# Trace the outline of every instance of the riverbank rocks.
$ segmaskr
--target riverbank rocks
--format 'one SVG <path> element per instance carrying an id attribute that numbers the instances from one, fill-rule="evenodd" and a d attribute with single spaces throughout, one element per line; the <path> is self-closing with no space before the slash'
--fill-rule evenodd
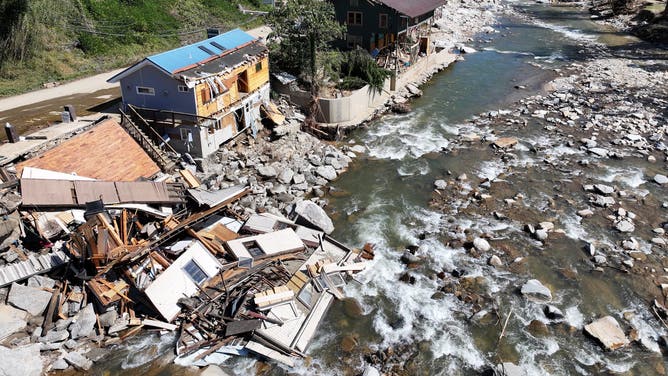
<path id="1" fill-rule="evenodd" d="M 38 316 L 43 313 L 50 301 L 52 294 L 43 290 L 36 288 L 25 286 L 15 283 L 13 283 L 7 300 L 10 305 L 26 311 L 34 316 Z"/>
<path id="2" fill-rule="evenodd" d="M 492 255 L 488 260 L 488 265 L 496 267 L 500 267 L 503 266 L 503 262 L 502 261 L 498 256 L 494 255 Z"/>
<path id="3" fill-rule="evenodd" d="M 436 180 L 434 183 L 435 188 L 439 190 L 445 190 L 447 187 L 447 183 L 445 180 L 439 179 L 441 180 Z"/>
<path id="4" fill-rule="evenodd" d="M 560 309 L 555 306 L 551 305 L 546 305 L 544 309 L 544 313 L 547 318 L 551 320 L 560 320 L 564 318 L 564 314 L 563 313 Z"/>
<path id="5" fill-rule="evenodd" d="M 70 352 L 65 355 L 63 359 L 76 368 L 80 370 L 87 371 L 92 367 L 93 363 L 92 361 L 80 353 L 78 352 Z"/>
<path id="6" fill-rule="evenodd" d="M 625 233 L 629 232 L 633 232 L 635 230 L 635 226 L 631 220 L 629 219 L 623 219 L 615 223 L 615 228 L 619 231 Z"/>
<path id="7" fill-rule="evenodd" d="M 294 212 L 326 233 L 329 234 L 335 229 L 332 221 L 327 215 L 325 211 L 319 206 L 313 202 L 308 200 L 304 200 L 297 203 L 294 209 Z"/>
<path id="8" fill-rule="evenodd" d="M 552 300 L 552 295 L 550 290 L 546 287 L 539 281 L 535 279 L 531 279 L 524 284 L 521 288 L 521 292 L 528 300 L 536 302 L 548 302 Z"/>
<path id="9" fill-rule="evenodd" d="M 608 350 L 614 350 L 626 346 L 630 343 L 626 337 L 617 320 L 610 316 L 606 316 L 589 324 L 584 327 L 585 332 L 599 341 L 602 346 Z"/>
<path id="10" fill-rule="evenodd" d="M 40 356 L 40 344 L 34 344 L 10 349 L 0 345 L 0 375 L 5 376 L 39 376 L 42 374 L 43 362 Z"/>
<path id="11" fill-rule="evenodd" d="M 76 339 L 93 335 L 97 319 L 92 302 L 83 309 L 78 313 L 76 319 L 72 323 L 69 328 L 72 338 Z"/>

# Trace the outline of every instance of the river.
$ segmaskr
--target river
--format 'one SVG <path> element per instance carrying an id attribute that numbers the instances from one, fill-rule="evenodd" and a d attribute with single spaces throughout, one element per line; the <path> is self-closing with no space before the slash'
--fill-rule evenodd
<path id="1" fill-rule="evenodd" d="M 377 255 L 372 267 L 345 288 L 350 300 L 334 304 L 309 351 L 310 358 L 293 371 L 245 359 L 228 361 L 222 368 L 233 374 L 358 375 L 366 363 L 376 363 L 397 374 L 436 375 L 477 375 L 502 361 L 521 365 L 529 375 L 665 374 L 664 360 L 656 340 L 667 332 L 653 316 L 637 285 L 624 275 L 613 271 L 593 272 L 585 246 L 588 242 L 611 245 L 622 238 L 599 220 L 584 222 L 574 212 L 586 205 L 587 196 L 580 186 L 582 181 L 608 182 L 626 189 L 631 195 L 651 191 L 659 202 L 668 200 L 664 191 L 645 185 L 647 172 L 658 169 L 641 159 L 596 161 L 596 168 L 568 173 L 546 166 L 544 160 L 588 159 L 583 151 L 566 143 L 555 148 L 555 139 L 540 126 L 518 124 L 494 130 L 501 135 L 509 132 L 522 140 L 508 162 L 485 143 L 466 144 L 452 142 L 464 133 L 481 131 L 470 120 L 480 114 L 505 108 L 521 98 L 541 92 L 544 83 L 562 73 L 567 65 L 638 41 L 592 22 L 583 9 L 532 4 L 516 4 L 519 14 L 500 16 L 495 33 L 481 35 L 473 46 L 478 50 L 434 77 L 423 89 L 425 94 L 412 102 L 413 112 L 405 115 L 388 115 L 353 133 L 347 142 L 366 145 L 368 153 L 355 161 L 348 171 L 331 184 L 329 211 L 336 223 L 335 238 L 350 245 L 375 244 Z M 155 341 L 137 338 L 129 354 L 121 351 L 104 365 L 114 373 L 135 372 L 157 374 L 190 373 L 167 365 L 158 354 L 167 351 L 169 340 Z M 581 332 L 584 325 L 605 314 L 633 323 L 645 346 L 634 345 L 608 353 Z M 557 323 L 546 318 L 541 304 L 532 303 L 519 294 L 519 289 L 529 278 L 536 278 L 551 289 L 554 303 L 566 317 Z M 474 256 L 463 245 L 472 235 L 487 234 L 494 252 L 500 255 L 508 267 L 495 268 L 487 265 L 487 259 Z M 459 177 L 460 190 L 440 208 L 430 207 L 436 179 L 451 181 Z M 524 224 L 549 221 L 564 231 L 543 245 L 524 232 Z M 494 198 L 493 203 L 473 205 L 468 198 L 484 178 L 496 182 L 488 189 Z M 400 260 L 406 246 L 413 246 L 422 262 L 409 268 Z M 661 215 L 639 207 L 640 215 L 660 219 Z M 511 198 L 521 206 L 509 206 Z"/>

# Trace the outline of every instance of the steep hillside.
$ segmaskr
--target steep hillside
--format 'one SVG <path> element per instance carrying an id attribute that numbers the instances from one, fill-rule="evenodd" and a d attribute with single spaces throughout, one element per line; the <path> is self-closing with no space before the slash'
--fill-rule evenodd
<path id="1" fill-rule="evenodd" d="M 246 9 L 260 9 L 262 0 L 27 0 L 0 0 L 0 96 L 11 95 L 42 87 L 45 83 L 68 80 L 126 65 L 148 54 L 205 38 L 206 28 L 213 27 L 226 30 L 236 27 L 249 28 L 262 23 L 261 19 L 240 13 L 239 4 Z"/>

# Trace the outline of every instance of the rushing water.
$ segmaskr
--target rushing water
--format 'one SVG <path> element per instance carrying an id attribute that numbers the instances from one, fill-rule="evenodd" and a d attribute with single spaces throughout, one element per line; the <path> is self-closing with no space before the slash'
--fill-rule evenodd
<path id="1" fill-rule="evenodd" d="M 423 88 L 424 96 L 412 102 L 413 112 L 406 115 L 388 115 L 352 135 L 351 142 L 366 145 L 368 152 L 332 185 L 329 208 L 336 225 L 334 237 L 350 245 L 375 244 L 377 256 L 371 268 L 346 287 L 346 293 L 360 302 L 362 314 L 350 314 L 350 302 L 334 304 L 309 351 L 310 358 L 294 370 L 273 369 L 272 374 L 334 375 L 359 373 L 364 364 L 364 349 L 383 350 L 389 347 L 408 352 L 401 367 L 407 374 L 474 375 L 501 361 L 520 363 L 531 375 L 625 373 L 640 375 L 663 374 L 663 359 L 654 340 L 664 333 L 624 278 L 616 275 L 592 273 L 583 249 L 584 240 L 608 246 L 618 239 L 603 222 L 591 221 L 585 223 L 574 213 L 579 207 L 566 201 L 585 202 L 584 192 L 567 199 L 561 195 L 565 190 L 578 191 L 570 177 L 541 165 L 543 159 L 558 160 L 564 156 L 589 158 L 565 144 L 556 146 L 538 127 L 525 127 L 521 134 L 522 143 L 515 150 L 517 157 L 509 169 L 485 143 L 462 147 L 450 147 L 456 136 L 476 130 L 466 121 L 477 114 L 502 108 L 515 100 L 535 92 L 566 63 L 584 59 L 604 46 L 619 46 L 631 42 L 629 38 L 595 25 L 581 9 L 536 5 L 519 6 L 526 16 L 501 18 L 495 28 L 499 33 L 482 35 L 474 52 L 436 76 Z M 466 194 L 482 179 L 500 178 L 508 183 L 492 193 L 499 199 L 523 194 L 522 206 L 528 214 L 524 224 L 551 220 L 566 233 L 544 246 L 526 236 L 519 221 L 496 220 L 489 214 L 466 209 Z M 498 320 L 471 320 L 473 307 L 447 293 L 435 300 L 434 295 L 442 285 L 438 273 L 457 269 L 476 280 L 484 294 L 493 297 L 502 323 L 512 311 L 503 339 Z M 619 319 L 627 312 L 634 311 L 633 322 L 642 338 L 648 339 L 646 350 L 637 345 L 611 353 L 605 352 L 581 334 L 582 326 L 598 316 L 611 315 Z M 477 234 L 492 234 L 494 247 L 525 258 L 520 270 L 491 269 L 484 260 L 471 257 L 462 247 L 449 245 L 448 239 L 462 239 L 467 235 L 455 227 Z M 618 161 L 604 161 L 597 170 L 575 171 L 572 176 L 619 185 L 633 195 L 657 188 L 644 186 L 648 167 L 638 162 L 632 169 Z M 528 302 L 516 292 L 528 278 L 538 278 L 554 292 L 554 304 L 564 312 L 566 325 L 551 324 L 547 335 L 536 335 L 526 329 L 531 320 L 547 321 L 540 305 Z M 155 373 L 189 373 L 185 370 L 157 364 L 148 367 L 162 347 L 149 340 L 151 350 L 145 353 L 139 340 L 134 353 L 119 353 L 106 368 Z M 429 207 L 435 179 L 451 179 L 465 172 L 472 184 L 463 190 L 461 199 L 453 199 L 445 213 Z M 407 245 L 416 245 L 425 264 L 409 271 L 399 258 Z M 257 367 L 252 360 L 233 360 L 223 365 L 228 372 L 241 375 L 254 373 Z M 342 342 L 353 337 L 357 344 L 351 353 L 343 350 Z M 407 271 L 413 279 L 411 283 L 398 281 Z M 525 144 L 544 151 L 539 155 Z M 640 239 L 643 248 L 648 241 Z"/>
<path id="2" fill-rule="evenodd" d="M 346 290 L 362 304 L 363 317 L 348 317 L 342 305 L 335 305 L 311 352 L 314 365 L 305 366 L 304 373 L 342 374 L 341 358 L 359 367 L 362 356 L 343 352 L 340 344 L 351 334 L 359 343 L 358 348 L 382 349 L 414 343 L 415 353 L 402 365 L 408 374 L 475 374 L 503 360 L 521 364 L 531 375 L 554 374 L 597 374 L 602 373 L 663 374 L 663 361 L 656 344 L 651 339 L 646 350 L 638 346 L 608 354 L 581 334 L 582 326 L 596 318 L 608 314 L 621 319 L 624 312 L 634 311 L 640 335 L 655 340 L 664 332 L 622 278 L 592 274 L 582 249 L 584 240 L 607 245 L 618 239 L 601 223 L 582 224 L 574 209 L 549 203 L 569 183 L 559 174 L 540 167 L 540 159 L 526 147 L 519 147 L 514 168 L 528 172 L 510 173 L 486 145 L 448 149 L 453 137 L 474 130 L 464 122 L 476 114 L 501 108 L 518 95 L 515 85 L 525 85 L 529 91 L 536 90 L 550 72 L 568 62 L 584 59 L 599 46 L 621 46 L 633 39 L 595 25 L 581 9 L 533 5 L 521 7 L 532 20 L 504 17 L 496 27 L 499 33 L 485 36 L 475 52 L 435 77 L 424 90 L 424 96 L 414 101 L 412 114 L 387 116 L 354 134 L 352 141 L 366 145 L 368 153 L 334 184 L 330 205 L 336 225 L 335 237 L 350 244 L 375 243 L 378 257 L 372 268 Z M 435 179 L 448 179 L 448 171 L 455 177 L 465 172 L 473 181 L 501 176 L 512 181 L 512 192 L 524 195 L 524 204 L 553 215 L 527 218 L 527 222 L 551 219 L 567 234 L 544 247 L 522 234 L 521 223 L 502 221 L 470 211 L 451 216 L 428 208 Z M 495 297 L 502 320 L 513 310 L 503 340 L 499 340 L 502 325 L 485 325 L 469 319 L 472 307 L 449 295 L 434 300 L 440 285 L 437 272 L 463 268 L 468 276 L 483 276 L 486 293 Z M 450 248 L 445 240 L 458 234 L 444 233 L 453 223 L 477 233 L 489 233 L 525 257 L 526 267 L 520 274 L 496 270 L 469 256 L 463 248 Z M 568 325 L 553 327 L 546 336 L 533 335 L 525 328 L 533 319 L 548 323 L 539 304 L 527 302 L 516 291 L 528 278 L 538 278 L 555 292 L 554 303 L 564 311 Z M 590 178 L 602 182 L 613 182 L 633 193 L 644 188 L 644 170 L 609 162 Z M 407 272 L 415 279 L 412 283 L 398 282 L 406 270 L 399 257 L 407 245 L 419 245 L 417 254 L 425 258 L 426 265 Z M 533 145 L 549 144 L 539 129 L 529 127 L 521 137 Z M 553 158 L 582 153 L 565 145 L 546 153 Z M 564 270 L 576 272 L 578 278 L 566 278 Z M 458 208 L 465 200 L 451 202 L 452 208 Z"/>

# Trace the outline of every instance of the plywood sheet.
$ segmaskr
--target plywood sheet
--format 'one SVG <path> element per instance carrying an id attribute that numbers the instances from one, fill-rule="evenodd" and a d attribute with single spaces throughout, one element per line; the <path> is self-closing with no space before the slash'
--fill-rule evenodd
<path id="1" fill-rule="evenodd" d="M 161 203 L 171 202 L 167 189 L 167 185 L 163 183 L 149 182 L 117 182 L 116 187 L 119 199 L 123 202 Z"/>
<path id="2" fill-rule="evenodd" d="M 69 181 L 57 180 L 29 179 L 21 179 L 21 193 L 23 205 L 30 206 L 78 206 L 75 196 L 73 183 Z"/>
<path id="3" fill-rule="evenodd" d="M 114 182 L 83 181 L 75 181 L 74 184 L 78 204 L 83 205 L 87 202 L 95 201 L 101 199 L 102 199 L 105 204 L 114 204 L 120 202 Z"/>

